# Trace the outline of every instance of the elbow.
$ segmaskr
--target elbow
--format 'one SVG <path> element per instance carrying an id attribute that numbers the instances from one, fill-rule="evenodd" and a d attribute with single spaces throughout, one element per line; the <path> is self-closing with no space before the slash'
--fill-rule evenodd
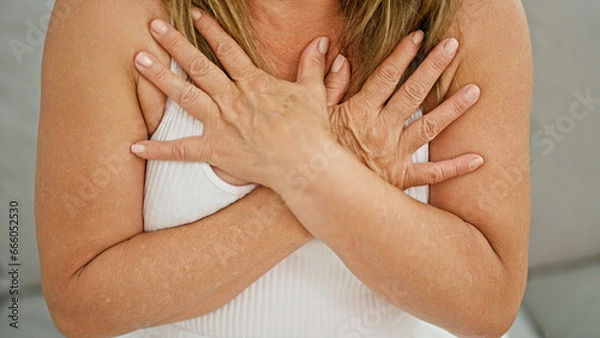
<path id="1" fill-rule="evenodd" d="M 69 309 L 69 305 L 64 303 L 68 301 L 61 301 L 54 295 L 46 295 L 46 301 L 51 318 L 57 330 L 66 337 L 96 337 L 103 336 L 99 333 L 94 334 L 93 328 L 86 324 L 86 320 L 77 320 L 79 316 Z"/>
<path id="2" fill-rule="evenodd" d="M 51 319 L 55 327 L 60 333 L 66 337 L 73 337 L 71 325 L 69 319 L 71 317 L 68 310 L 71 307 L 66 303 L 67 301 L 64 297 L 64 293 L 59 291 L 62 289 L 53 283 L 42 273 L 41 285 L 44 298 Z"/>
<path id="3" fill-rule="evenodd" d="M 507 333 L 512 326 L 516 318 L 518 311 L 518 307 L 515 309 L 508 309 L 484 318 L 481 315 L 472 317 L 468 322 L 470 322 L 463 329 L 452 333 L 460 337 L 471 337 L 475 338 L 486 337 L 492 338 L 501 337 Z"/>
<path id="4" fill-rule="evenodd" d="M 60 311 L 55 308 L 48 305 L 48 309 L 53 322 L 56 328 L 60 333 L 66 337 L 81 337 L 82 328 L 74 324 L 73 321 L 69 320 L 69 315 L 65 313 Z"/>
<path id="5" fill-rule="evenodd" d="M 64 336 L 69 338 L 90 337 L 110 337 L 115 336 L 115 332 L 109 331 L 111 325 L 103 321 L 97 321 L 94 323 L 91 319 L 91 317 L 83 318 L 81 314 L 77 314 L 72 311 L 65 311 L 49 305 L 48 308 L 53 322 L 58 331 Z"/>
<path id="6" fill-rule="evenodd" d="M 107 337 L 114 336 L 116 332 L 110 331 L 113 326 L 108 322 L 106 317 L 99 321 L 95 310 L 90 302 L 76 296 L 77 292 L 67 292 L 68 288 L 61 289 L 44 287 L 44 283 L 42 283 L 44 296 L 52 321 L 59 332 L 66 337 Z"/>
<path id="7" fill-rule="evenodd" d="M 56 294 L 44 292 L 44 294 L 50 316 L 56 328 L 60 333 L 66 337 L 80 337 L 83 328 L 76 324 L 76 321 L 72 321 L 72 316 L 67 309 L 68 306 L 65 305 L 63 301 L 58 300 Z"/>
<path id="8" fill-rule="evenodd" d="M 457 321 L 464 323 L 450 332 L 459 337 L 492 337 L 501 337 L 509 331 L 517 317 L 520 307 L 523 294 L 512 291 L 510 295 L 502 294 L 498 296 L 499 301 L 495 302 L 487 298 L 485 301 L 475 302 L 480 305 L 464 309 L 462 318 Z"/>

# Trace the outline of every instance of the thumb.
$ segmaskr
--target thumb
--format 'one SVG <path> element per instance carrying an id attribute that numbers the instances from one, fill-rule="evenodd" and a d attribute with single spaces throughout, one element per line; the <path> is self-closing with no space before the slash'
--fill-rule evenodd
<path id="1" fill-rule="evenodd" d="M 297 82 L 317 82 L 322 84 L 324 80 L 326 56 L 329 46 L 329 40 L 326 36 L 313 40 L 304 51 L 301 57 L 298 71 Z"/>
<path id="2" fill-rule="evenodd" d="M 336 58 L 329 73 L 328 74 L 325 80 L 325 86 L 327 90 L 327 103 L 329 107 L 339 104 L 341 100 L 346 92 L 350 80 L 351 72 L 349 64 L 346 58 L 340 54 Z"/>
<path id="3" fill-rule="evenodd" d="M 172 161 L 199 162 L 209 162 L 211 152 L 208 145 L 202 137 L 197 136 L 168 141 L 144 141 L 138 142 L 131 146 L 131 152 L 137 156 L 149 160 Z"/>

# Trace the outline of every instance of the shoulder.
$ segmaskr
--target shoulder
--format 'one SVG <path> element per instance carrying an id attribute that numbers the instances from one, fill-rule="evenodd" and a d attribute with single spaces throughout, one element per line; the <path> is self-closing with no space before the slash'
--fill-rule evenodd
<path id="1" fill-rule="evenodd" d="M 155 129 L 160 119 L 166 97 L 146 80 L 139 75 L 133 64 L 134 55 L 141 50 L 147 51 L 158 57 L 165 65 L 169 65 L 170 57 L 151 36 L 148 27 L 150 21 L 156 17 L 169 21 L 168 13 L 161 0 L 144 1 L 140 0 L 114 0 L 94 1 L 72 0 L 57 0 L 49 24 L 43 61 L 46 67 L 57 71 L 45 71 L 45 76 L 62 76 L 66 71 L 79 73 L 83 77 L 87 76 L 89 81 L 94 80 L 88 70 L 93 66 L 96 70 L 105 72 L 113 77 L 127 82 L 137 96 L 149 130 Z"/>
<path id="2" fill-rule="evenodd" d="M 531 68 L 531 50 L 528 26 L 526 16 L 520 0 L 492 0 L 488 1 L 468 0 L 461 0 L 459 4 L 454 24 L 449 33 L 457 37 L 461 44 L 461 49 L 457 58 L 458 67 L 476 67 L 483 71 L 487 69 L 493 72 L 494 66 L 510 62 L 514 68 L 521 68 L 525 77 L 529 72 L 527 70 Z"/>
<path id="3" fill-rule="evenodd" d="M 441 78 L 442 90 L 446 98 L 453 94 L 462 86 L 473 83 L 498 92 L 505 90 L 509 93 L 514 93 L 517 100 L 526 102 L 531 98 L 523 94 L 531 91 L 533 80 L 533 67 L 531 45 L 527 20 L 521 1 L 517 0 L 492 0 L 488 1 L 468 0 L 457 0 L 458 4 L 455 16 L 445 35 L 446 38 L 454 37 L 459 41 L 460 47 L 455 59 L 445 72 Z M 435 106 L 427 106 L 426 111 L 432 110 Z"/>
<path id="4" fill-rule="evenodd" d="M 500 26 L 504 23 L 509 23 L 526 25 L 526 16 L 521 0 L 491 0 L 483 2 L 476 0 L 459 0 L 458 5 L 457 18 L 467 24 L 471 23 L 480 25 L 485 25 L 489 27 Z"/>
<path id="5" fill-rule="evenodd" d="M 137 0 L 130 1 L 116 0 L 93 1 L 73 0 L 57 0 L 55 4 L 49 25 L 46 43 L 50 48 L 46 48 L 48 53 L 71 54 L 101 59 L 107 59 L 131 66 L 133 54 L 141 49 L 150 49 L 151 52 L 164 53 L 153 39 L 148 30 L 148 24 L 151 19 L 159 17 L 168 20 L 168 15 L 160 0 L 145 1 Z"/>

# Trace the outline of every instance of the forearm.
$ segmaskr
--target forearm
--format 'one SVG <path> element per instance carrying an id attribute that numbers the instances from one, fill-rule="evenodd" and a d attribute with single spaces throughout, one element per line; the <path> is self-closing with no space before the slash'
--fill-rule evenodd
<path id="1" fill-rule="evenodd" d="M 303 190 L 282 186 L 275 190 L 282 191 L 290 208 L 309 230 L 333 249 L 358 278 L 374 291 L 405 311 L 456 333 L 473 334 L 466 330 L 477 330 L 475 320 L 480 320 L 485 327 L 497 319 L 503 323 L 504 319 L 496 318 L 506 313 L 500 310 L 507 304 L 512 304 L 515 299 L 507 299 L 509 283 L 508 271 L 484 235 L 475 228 L 451 213 L 415 201 L 396 188 L 386 183 L 353 158 L 349 153 L 345 153 L 331 160 L 328 167 L 322 172 Z"/>
<path id="2" fill-rule="evenodd" d="M 221 212 L 239 203 L 247 203 L 246 213 L 250 213 L 249 209 L 253 210 L 255 215 L 260 219 L 268 219 L 264 223 L 254 224 L 248 224 L 245 235 L 259 240 L 260 248 L 265 254 L 254 257 L 254 265 L 246 267 L 233 279 L 223 284 L 202 301 L 188 310 L 168 319 L 165 323 L 169 323 L 194 318 L 215 311 L 229 302 L 284 259 L 305 244 L 314 238 L 299 222 L 282 200 L 280 196 L 267 188 L 260 186 L 249 195 Z M 244 214 L 235 216 L 244 219 Z M 240 241 L 245 239 L 240 236 Z"/>
<path id="3" fill-rule="evenodd" d="M 298 222 L 276 194 L 266 188 L 260 187 L 247 197 L 211 216 L 191 224 L 171 229 L 137 235 L 102 252 L 70 278 L 57 296 L 62 297 L 62 320 L 67 321 L 65 327 L 74 329 L 69 332 L 75 336 L 100 336 L 121 334 L 135 329 L 183 320 L 203 315 L 223 305 L 284 258 L 309 241 L 312 237 Z"/>

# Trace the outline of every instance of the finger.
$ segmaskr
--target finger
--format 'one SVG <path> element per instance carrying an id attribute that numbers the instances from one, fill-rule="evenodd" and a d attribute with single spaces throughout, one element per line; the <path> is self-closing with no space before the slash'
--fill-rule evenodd
<path id="1" fill-rule="evenodd" d="M 205 93 L 194 85 L 188 82 L 164 66 L 148 53 L 144 52 L 139 52 L 135 58 L 135 66 L 141 74 L 193 116 L 205 123 L 211 121 L 219 113 L 219 109 L 215 102 Z"/>
<path id="2" fill-rule="evenodd" d="M 215 53 L 215 54 L 231 78 L 235 81 L 239 80 L 250 74 L 255 73 L 260 71 L 244 51 L 237 43 L 234 39 L 229 36 L 217 22 L 216 20 L 205 12 L 200 11 L 198 8 L 192 8 L 191 13 L 194 20 L 194 25 L 207 41 Z"/>
<path id="3" fill-rule="evenodd" d="M 421 105 L 439 78 L 455 57 L 458 47 L 458 41 L 453 38 L 445 40 L 436 46 L 426 59 L 392 97 L 382 112 L 382 114 L 388 114 L 403 121 L 409 118 Z M 398 117 L 399 111 L 401 115 Z"/>
<path id="4" fill-rule="evenodd" d="M 301 56 L 297 78 L 297 83 L 323 84 L 325 72 L 326 55 L 329 47 L 329 39 L 325 37 L 321 37 L 314 40 L 308 45 Z"/>
<path id="5" fill-rule="evenodd" d="M 368 79 L 359 93 L 355 97 L 356 100 L 361 100 L 366 103 L 371 107 L 382 107 L 396 89 L 401 77 L 417 54 L 421 45 L 424 36 L 423 32 L 419 30 L 403 38 L 390 55 L 375 71 Z"/>
<path id="6" fill-rule="evenodd" d="M 480 167 L 485 162 L 481 156 L 474 154 L 466 154 L 455 158 L 443 161 L 437 162 L 418 163 L 413 165 L 409 171 L 409 174 L 406 181 L 409 187 L 415 186 L 430 185 L 437 184 L 455 177 L 464 175 L 472 172 Z"/>
<path id="7" fill-rule="evenodd" d="M 480 94 L 480 90 L 478 86 L 474 85 L 469 85 L 464 87 L 443 103 L 429 113 L 409 125 L 404 132 L 400 142 L 409 142 L 404 145 L 410 154 L 415 152 L 419 147 L 432 140 L 449 125 L 461 116 L 478 101 Z"/>
<path id="8" fill-rule="evenodd" d="M 176 60 L 192 79 L 197 86 L 213 97 L 224 91 L 224 88 L 233 85 L 231 81 L 223 71 L 218 66 L 213 63 L 186 39 L 173 27 L 161 19 L 156 19 L 151 22 L 150 27 L 151 32 L 157 42 Z"/>
<path id="9" fill-rule="evenodd" d="M 201 136 L 196 136 L 176 140 L 166 141 L 144 141 L 138 142 L 131 146 L 131 151 L 137 156 L 149 160 L 172 161 L 199 162 L 209 162 L 211 159 L 211 151 L 209 146 Z"/>
<path id="10" fill-rule="evenodd" d="M 340 54 L 336 58 L 328 75 L 325 80 L 325 86 L 327 90 L 327 103 L 329 107 L 339 104 L 345 93 L 346 93 L 347 87 L 350 81 L 351 72 L 349 64 L 346 58 Z"/>

